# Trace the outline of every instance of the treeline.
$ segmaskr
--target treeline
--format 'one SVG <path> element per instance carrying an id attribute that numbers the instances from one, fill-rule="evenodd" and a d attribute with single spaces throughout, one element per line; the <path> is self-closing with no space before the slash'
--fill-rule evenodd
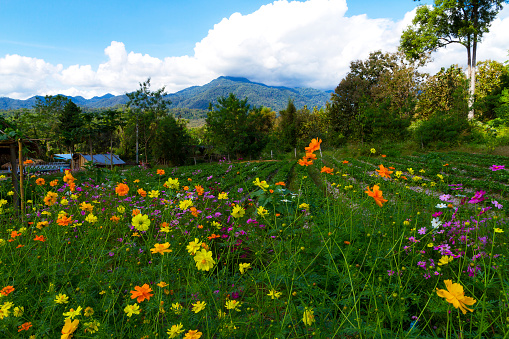
<path id="1" fill-rule="evenodd" d="M 287 152 L 304 146 L 313 138 L 320 138 L 328 146 L 339 146 L 354 142 L 373 143 L 413 140 L 420 147 L 452 145 L 462 141 L 474 141 L 485 142 L 497 130 L 509 125 L 509 66 L 490 60 L 477 63 L 476 92 L 473 103 L 469 106 L 469 85 L 464 71 L 456 65 L 441 69 L 438 73 L 431 75 L 420 72 L 419 68 L 428 61 L 425 57 L 410 62 L 402 54 L 377 51 L 370 54 L 367 59 L 352 61 L 349 72 L 336 88 L 325 108 L 296 108 L 292 100 L 288 101 L 286 109 L 277 112 L 267 107 L 249 106 L 249 98 L 239 98 L 233 94 L 218 99 L 216 104 L 209 103 L 209 111 L 182 109 L 170 110 L 170 102 L 165 99 L 164 87 L 152 92 L 149 79 L 135 92 L 128 94 L 129 102 L 115 109 L 100 111 L 84 111 L 64 96 L 49 96 L 38 98 L 33 110 L 17 110 L 3 116 L 3 138 L 13 134 L 33 139 L 40 139 L 43 157 L 49 158 L 52 154 L 64 152 L 96 153 L 113 152 L 127 160 L 176 164 L 183 164 L 191 158 L 206 154 L 227 155 L 234 158 L 258 157 L 262 152 Z M 205 118 L 205 126 L 189 129 L 185 117 Z M 473 109 L 475 120 L 468 120 L 468 115 Z"/>

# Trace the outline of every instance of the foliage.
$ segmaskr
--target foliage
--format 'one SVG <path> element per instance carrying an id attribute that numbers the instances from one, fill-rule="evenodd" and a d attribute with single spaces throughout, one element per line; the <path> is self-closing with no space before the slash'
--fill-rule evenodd
<path id="1" fill-rule="evenodd" d="M 60 137 L 62 144 L 70 150 L 72 155 L 74 149 L 74 145 L 82 139 L 84 132 L 83 128 L 84 122 L 81 112 L 80 108 L 75 104 L 71 101 L 67 101 L 67 102 L 58 120 L 59 122 L 58 126 Z"/>
<path id="2" fill-rule="evenodd" d="M 372 121 L 365 118 L 373 118 L 375 112 L 381 112 L 379 107 L 369 107 L 371 104 L 375 106 L 382 102 L 389 105 L 384 111 L 398 112 L 394 115 L 398 119 L 408 120 L 411 116 L 413 111 L 413 106 L 416 100 L 419 82 L 424 78 L 417 70 L 418 63 L 408 63 L 399 54 L 384 53 L 378 51 L 370 54 L 366 61 L 357 60 L 351 63 L 350 71 L 337 87 L 331 97 L 331 101 L 327 108 L 332 130 L 335 135 L 340 135 L 349 140 L 364 140 L 370 131 L 364 128 L 370 126 Z M 400 125 L 401 121 L 395 121 L 394 130 Z M 364 111 L 369 110 L 369 115 L 362 114 L 361 107 Z"/>
<path id="3" fill-rule="evenodd" d="M 452 115 L 445 112 L 442 113 L 438 112 L 426 120 L 420 121 L 414 131 L 414 135 L 415 141 L 423 147 L 427 147 L 431 145 L 437 145 L 441 148 L 457 145 L 461 136 L 469 132 L 471 128 L 465 116 L 466 115 Z"/>
<path id="4" fill-rule="evenodd" d="M 136 159 L 138 162 L 138 142 L 139 134 L 141 134 L 141 139 L 143 146 L 143 150 L 145 157 L 145 162 L 148 162 L 148 157 L 151 152 L 151 142 L 155 135 L 157 127 L 157 122 L 164 117 L 168 116 L 168 106 L 172 103 L 165 99 L 165 88 L 163 87 L 155 91 L 150 91 L 150 78 L 144 82 L 139 84 L 140 88 L 135 92 L 126 94 L 130 100 L 126 105 L 129 110 L 130 114 L 129 124 L 134 125 L 135 129 L 136 145 Z"/>
<path id="5" fill-rule="evenodd" d="M 426 120 L 437 114 L 455 114 L 466 115 L 468 111 L 468 104 L 467 81 L 462 69 L 455 64 L 446 69 L 442 68 L 437 74 L 428 78 L 421 88 L 421 92 L 418 97 L 418 102 L 416 108 L 416 118 Z"/>
<path id="6" fill-rule="evenodd" d="M 475 108 L 478 119 L 482 121 L 486 121 L 494 119 L 498 116 L 497 112 L 503 104 L 503 90 L 509 88 L 509 67 L 496 61 L 490 60 L 486 60 L 477 64 L 478 73 L 476 77 L 476 97 Z"/>
<path id="7" fill-rule="evenodd" d="M 467 49 L 467 61 L 469 78 L 471 79 L 470 92 L 472 98 L 475 93 L 475 72 L 477 45 L 481 40 L 484 34 L 488 32 L 490 25 L 507 0 L 484 0 L 452 1 L 436 0 L 431 8 L 425 5 L 419 6 L 412 22 L 413 26 L 409 27 L 403 32 L 400 42 L 400 50 L 404 52 L 408 58 L 414 59 L 419 58 L 424 52 L 431 52 L 453 43 L 459 43 Z M 469 119 L 474 119 L 473 110 L 469 114 Z"/>
<path id="8" fill-rule="evenodd" d="M 214 105 L 210 104 L 208 115 L 206 121 L 207 126 L 206 129 L 207 137 L 218 152 L 223 152 L 227 154 L 234 154 L 240 157 L 248 155 L 255 155 L 261 151 L 266 145 L 268 132 L 272 129 L 272 125 L 274 117 L 270 110 L 259 108 L 251 108 L 247 102 L 247 98 L 240 100 L 232 93 L 227 97 L 222 97 L 218 98 L 218 104 Z"/>
<path id="9" fill-rule="evenodd" d="M 186 122 L 182 119 L 177 120 L 171 116 L 162 117 L 158 122 L 156 132 L 154 138 L 154 142 L 152 146 L 152 156 L 155 161 L 159 163 L 168 163 L 173 166 L 186 164 L 185 163 L 191 151 L 191 137 L 186 128 Z"/>

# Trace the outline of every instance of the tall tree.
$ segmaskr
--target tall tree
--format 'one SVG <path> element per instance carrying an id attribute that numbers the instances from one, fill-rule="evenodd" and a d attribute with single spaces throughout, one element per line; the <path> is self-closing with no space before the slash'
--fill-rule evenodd
<path id="1" fill-rule="evenodd" d="M 419 6 L 411 26 L 401 35 L 400 48 L 410 58 L 415 58 L 427 51 L 433 51 L 453 43 L 459 43 L 467 49 L 467 61 L 470 83 L 469 120 L 474 119 L 473 102 L 475 91 L 475 85 L 477 45 L 482 39 L 483 35 L 488 32 L 492 22 L 507 0 L 435 0 L 433 7 Z"/>
<path id="2" fill-rule="evenodd" d="M 138 143 L 140 130 L 144 144 L 145 154 L 145 161 L 148 162 L 149 149 L 148 148 L 150 140 L 154 137 L 156 129 L 156 121 L 168 115 L 168 108 L 172 101 L 165 99 L 166 94 L 165 87 L 163 87 L 155 91 L 150 91 L 150 77 L 144 82 L 139 84 L 140 88 L 135 92 L 126 94 L 129 99 L 127 106 L 131 111 L 133 119 L 136 125 L 136 162 L 139 162 L 139 147 Z"/>
<path id="3" fill-rule="evenodd" d="M 83 135 L 83 120 L 81 110 L 76 104 L 69 100 L 65 106 L 59 118 L 59 122 L 58 126 L 60 133 L 60 138 L 64 146 L 68 148 L 71 154 L 71 158 L 74 152 L 74 146 L 79 142 L 80 142 Z M 72 159 L 71 161 L 71 166 L 73 166 Z"/>

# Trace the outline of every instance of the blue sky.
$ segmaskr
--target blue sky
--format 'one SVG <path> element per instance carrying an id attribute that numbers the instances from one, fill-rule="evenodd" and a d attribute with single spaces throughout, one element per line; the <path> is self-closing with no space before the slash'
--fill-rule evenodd
<path id="1" fill-rule="evenodd" d="M 400 32 L 411 20 L 410 11 L 420 4 L 411 0 L 323 0 L 279 1 L 255 0 L 118 1 L 75 0 L 69 1 L 0 0 L 0 72 L 8 81 L 0 86 L 0 96 L 24 98 L 37 94 L 52 94 L 61 93 L 88 97 L 108 93 L 119 94 L 136 89 L 136 84 L 150 76 L 156 85 L 165 86 L 171 92 L 193 85 L 201 85 L 220 75 L 244 76 L 267 84 L 332 89 L 347 72 L 350 61 L 365 57 L 371 51 L 378 49 L 395 51 Z M 500 27 L 506 27 L 507 21 L 503 20 Z"/>

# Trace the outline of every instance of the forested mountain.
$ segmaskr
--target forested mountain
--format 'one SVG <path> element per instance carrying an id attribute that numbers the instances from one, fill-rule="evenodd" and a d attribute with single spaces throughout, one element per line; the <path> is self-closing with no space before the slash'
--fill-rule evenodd
<path id="1" fill-rule="evenodd" d="M 317 106 L 321 107 L 325 106 L 326 101 L 330 99 L 330 93 L 310 88 L 294 88 L 270 86 L 264 84 L 252 82 L 245 78 L 231 77 L 222 76 L 203 86 L 194 86 L 166 96 L 172 103 L 170 108 L 183 108 L 207 110 L 210 102 L 216 103 L 218 97 L 227 96 L 232 92 L 239 98 L 248 98 L 248 103 L 253 106 L 262 106 L 269 107 L 277 111 L 284 109 L 288 103 L 288 99 L 293 99 L 295 106 L 300 108 L 306 105 L 310 108 Z M 127 103 L 128 99 L 126 95 L 116 96 L 109 94 L 103 96 L 86 99 L 80 96 L 74 97 L 69 97 L 75 104 L 84 108 L 106 108 Z M 36 96 L 25 100 L 12 99 L 4 97 L 0 97 L 0 110 L 27 108 L 32 108 L 36 101 Z"/>

